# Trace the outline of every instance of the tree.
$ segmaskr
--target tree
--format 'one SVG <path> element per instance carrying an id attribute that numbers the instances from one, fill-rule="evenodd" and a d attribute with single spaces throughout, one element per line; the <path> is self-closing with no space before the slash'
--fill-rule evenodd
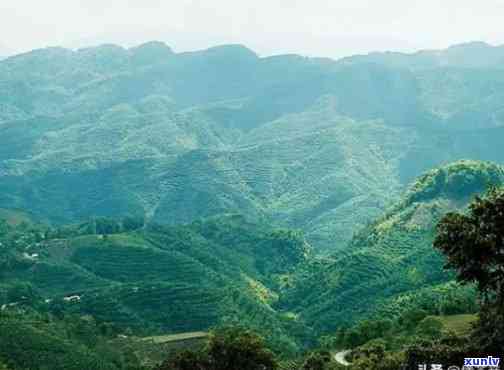
<path id="1" fill-rule="evenodd" d="M 407 329 L 410 330 L 416 327 L 420 321 L 421 321 L 428 315 L 427 311 L 417 308 L 413 308 L 403 312 L 399 319 L 399 324 L 403 326 Z"/>
<path id="2" fill-rule="evenodd" d="M 209 369 L 210 365 L 207 358 L 203 354 L 199 352 L 189 351 L 184 351 L 175 355 L 164 363 L 158 370 L 204 370 Z"/>
<path id="3" fill-rule="evenodd" d="M 352 353 L 353 360 L 351 369 L 362 370 L 396 370 L 402 368 L 403 360 L 399 355 L 392 353 L 387 353 L 385 342 L 382 340 L 375 340 L 368 343 Z"/>
<path id="4" fill-rule="evenodd" d="M 350 348 L 354 348 L 364 343 L 365 341 L 362 337 L 360 332 L 354 328 L 350 328 L 352 329 L 347 330 L 345 334 L 345 339 L 344 341 L 346 346 Z"/>
<path id="5" fill-rule="evenodd" d="M 367 342 L 373 339 L 382 337 L 390 330 L 392 326 L 392 322 L 389 320 L 363 320 L 357 324 L 356 329 L 360 334 L 362 342 Z"/>
<path id="6" fill-rule="evenodd" d="M 453 213 L 447 214 L 438 225 L 437 235 L 433 245 L 446 255 L 448 260 L 446 267 L 455 269 L 457 273 L 457 279 L 463 283 L 476 283 L 483 301 L 483 308 L 480 317 L 480 337 L 489 348 L 504 348 L 504 286 L 504 189 L 493 188 L 483 197 L 478 197 L 471 203 L 468 214 Z"/>
<path id="7" fill-rule="evenodd" d="M 204 351 L 200 352 L 187 351 L 177 354 L 166 361 L 158 370 L 276 370 L 278 365 L 273 353 L 266 348 L 263 338 L 245 329 L 239 328 L 224 328 L 213 333 L 207 346 Z"/>
<path id="8" fill-rule="evenodd" d="M 442 251 L 448 258 L 447 268 L 453 268 L 457 270 L 459 281 L 466 283 L 474 282 L 478 284 L 479 291 L 487 298 L 493 293 L 497 294 L 501 304 L 504 297 L 504 190 L 494 188 L 489 191 L 487 196 L 482 198 L 478 197 L 471 203 L 469 214 L 450 213 L 443 218 L 439 224 L 434 246 Z"/>
<path id="9" fill-rule="evenodd" d="M 95 220 L 96 224 L 96 230 L 97 234 L 101 234 L 105 235 L 109 234 L 113 234 L 121 232 L 121 226 L 119 222 L 115 220 L 107 218 L 98 218 Z"/>
<path id="10" fill-rule="evenodd" d="M 0 236 L 6 234 L 9 230 L 10 229 L 8 223 L 4 220 L 0 220 Z"/>
<path id="11" fill-rule="evenodd" d="M 267 349 L 263 338 L 252 332 L 241 328 L 224 328 L 212 335 L 208 351 L 209 356 L 214 370 L 275 370 L 278 366 L 273 353 Z"/>
<path id="12" fill-rule="evenodd" d="M 137 216 L 139 217 L 131 216 L 127 216 L 123 218 L 122 223 L 124 231 L 132 231 L 137 230 L 143 228 L 145 224 L 145 220 L 144 217 Z"/>
<path id="13" fill-rule="evenodd" d="M 18 302 L 29 303 L 34 301 L 38 297 L 33 287 L 30 283 L 17 283 L 11 287 L 7 292 L 7 298 L 10 303 L 14 303 Z"/>
<path id="14" fill-rule="evenodd" d="M 439 338 L 442 334 L 443 324 L 440 319 L 432 316 L 428 316 L 419 323 L 417 327 L 417 333 L 423 336 L 434 338 Z"/>
<path id="15" fill-rule="evenodd" d="M 317 351 L 319 352 L 314 352 L 308 355 L 302 367 L 302 370 L 326 370 L 327 366 L 331 363 L 331 354 L 326 351 Z"/>

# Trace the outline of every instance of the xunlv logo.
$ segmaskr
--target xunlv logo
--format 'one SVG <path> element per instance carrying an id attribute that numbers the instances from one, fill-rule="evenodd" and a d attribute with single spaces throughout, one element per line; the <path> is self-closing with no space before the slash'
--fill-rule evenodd
<path id="1" fill-rule="evenodd" d="M 483 366 L 498 367 L 500 363 L 500 358 L 494 358 L 491 356 L 487 357 L 489 358 L 466 358 L 464 362 L 464 367 L 472 367 Z"/>

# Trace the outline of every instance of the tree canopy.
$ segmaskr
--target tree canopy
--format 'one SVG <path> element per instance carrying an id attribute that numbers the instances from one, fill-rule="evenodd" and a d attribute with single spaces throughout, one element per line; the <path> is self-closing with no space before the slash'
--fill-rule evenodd
<path id="1" fill-rule="evenodd" d="M 220 329 L 212 335 L 207 347 L 202 353 L 187 351 L 180 353 L 169 359 L 158 370 L 270 370 L 277 370 L 278 364 L 272 352 L 267 349 L 264 339 L 258 335 L 248 330 L 241 328 L 236 327 Z"/>
<path id="2" fill-rule="evenodd" d="M 457 213 L 451 213 L 445 216 L 438 225 L 438 234 L 433 245 L 446 255 L 448 260 L 446 267 L 456 269 L 459 281 L 466 283 L 476 283 L 483 300 L 482 308 L 478 327 L 475 334 L 480 343 L 481 348 L 486 348 L 499 351 L 504 347 L 504 189 L 493 188 L 483 197 L 476 197 L 470 206 L 467 214 Z"/>

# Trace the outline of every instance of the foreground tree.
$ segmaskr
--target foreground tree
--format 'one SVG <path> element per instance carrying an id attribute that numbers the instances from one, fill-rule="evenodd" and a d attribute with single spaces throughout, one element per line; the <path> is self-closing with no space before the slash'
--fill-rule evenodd
<path id="1" fill-rule="evenodd" d="M 451 213 L 445 216 L 438 225 L 438 233 L 433 245 L 446 255 L 448 260 L 446 267 L 457 270 L 457 279 L 464 283 L 476 283 L 482 299 L 482 308 L 479 323 L 476 334 L 482 348 L 494 351 L 504 349 L 504 189 L 492 188 L 486 196 L 476 198 L 471 204 L 467 214 Z"/>
<path id="2" fill-rule="evenodd" d="M 228 328 L 221 329 L 213 333 L 207 346 L 202 352 L 196 352 L 188 351 L 180 353 L 165 362 L 158 370 L 276 370 L 278 366 L 276 359 L 272 352 L 267 349 L 263 338 L 247 330 L 240 328 Z"/>
<path id="3" fill-rule="evenodd" d="M 208 357 L 203 353 L 191 351 L 183 351 L 173 356 L 164 363 L 158 370 L 205 370 L 210 368 L 210 364 L 208 361 Z"/>
<path id="4" fill-rule="evenodd" d="M 304 370 L 327 370 L 331 364 L 331 354 L 327 351 L 320 351 L 314 352 L 309 354 L 305 360 L 301 369 Z"/>

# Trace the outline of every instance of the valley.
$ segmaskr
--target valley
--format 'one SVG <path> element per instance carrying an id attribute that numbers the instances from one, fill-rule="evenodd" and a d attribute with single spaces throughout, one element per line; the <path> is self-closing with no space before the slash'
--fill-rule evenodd
<path id="1" fill-rule="evenodd" d="M 238 213 L 304 231 L 310 243 L 323 254 L 344 249 L 354 233 L 380 214 L 397 199 L 407 184 L 424 171 L 439 165 L 462 159 L 503 161 L 499 148 L 503 133 L 498 114 L 491 119 L 477 113 L 477 104 L 491 104 L 484 110 L 498 112 L 499 65 L 476 66 L 461 75 L 457 66 L 415 65 L 416 54 L 411 56 L 411 66 L 357 58 L 335 61 L 286 56 L 263 58 L 242 46 L 230 45 L 193 53 L 176 54 L 163 43 L 149 43 L 132 49 L 107 45 L 76 52 L 59 48 L 42 49 L 8 59 L 0 64 L 1 87 L 0 134 L 4 139 L 0 151 L 0 207 L 27 210 L 40 220 L 64 224 L 94 216 L 119 217 L 129 214 L 142 215 L 153 221 L 175 225 L 227 212 Z M 452 83 L 440 88 L 432 84 L 440 71 L 461 84 L 470 84 L 478 78 L 478 90 L 487 97 L 480 99 Z M 461 117 L 472 114 L 477 118 L 466 124 Z M 434 107 L 432 101 L 446 101 L 446 107 Z M 465 112 L 454 112 L 453 104 L 469 109 Z M 471 54 L 471 44 L 457 49 Z M 349 85 L 359 94 L 347 94 Z"/>
<path id="2" fill-rule="evenodd" d="M 421 309 L 436 315 L 447 315 L 446 326 L 460 331 L 455 315 L 475 313 L 477 309 L 474 288 L 458 286 L 452 274 L 443 271 L 443 259 L 432 247 L 434 228 L 439 219 L 451 210 L 464 209 L 474 195 L 481 194 L 489 184 L 500 185 L 504 180 L 504 168 L 488 162 L 461 161 L 428 172 L 413 183 L 396 204 L 352 239 L 348 250 L 325 257 L 319 257 L 300 232 L 283 229 L 273 229 L 266 223 L 252 222 L 240 215 L 224 215 L 205 219 L 182 226 L 144 225 L 143 220 L 95 218 L 83 223 L 54 228 L 35 223 L 26 218 L 20 223 L 21 214 L 6 210 L 2 238 L 0 295 L 3 315 L 15 315 L 23 307 L 57 315 L 83 317 L 110 326 L 110 333 L 118 336 L 121 348 L 134 348 L 140 362 L 152 364 L 162 353 L 168 355 L 165 337 L 177 339 L 185 332 L 204 331 L 223 325 L 244 325 L 264 335 L 269 345 L 284 356 L 292 356 L 315 344 L 318 338 L 333 335 L 343 328 L 369 319 L 394 320 L 412 310 Z M 156 354 L 135 340 L 119 339 L 130 337 L 149 337 L 163 348 Z"/>
<path id="3" fill-rule="evenodd" d="M 456 270 L 443 268 L 451 258 L 434 246 L 441 222 L 452 213 L 469 214 L 474 201 L 504 184 L 504 137 L 502 48 L 473 42 L 434 52 L 372 54 L 335 60 L 288 55 L 262 57 L 242 45 L 227 45 L 179 54 L 162 42 L 151 42 L 130 49 L 110 44 L 78 50 L 50 47 L 0 60 L 0 365 L 14 369 L 173 370 L 167 356 L 172 349 L 196 349 L 180 361 L 216 361 L 221 349 L 231 345 L 237 353 L 249 345 L 268 362 L 275 355 L 282 369 L 301 369 L 304 364 L 325 361 L 338 368 L 389 370 L 419 353 L 429 353 L 423 346 L 450 335 L 469 341 L 471 323 L 483 315 L 475 282 L 462 284 Z M 379 369 L 366 362 L 375 355 L 392 364 Z"/>

